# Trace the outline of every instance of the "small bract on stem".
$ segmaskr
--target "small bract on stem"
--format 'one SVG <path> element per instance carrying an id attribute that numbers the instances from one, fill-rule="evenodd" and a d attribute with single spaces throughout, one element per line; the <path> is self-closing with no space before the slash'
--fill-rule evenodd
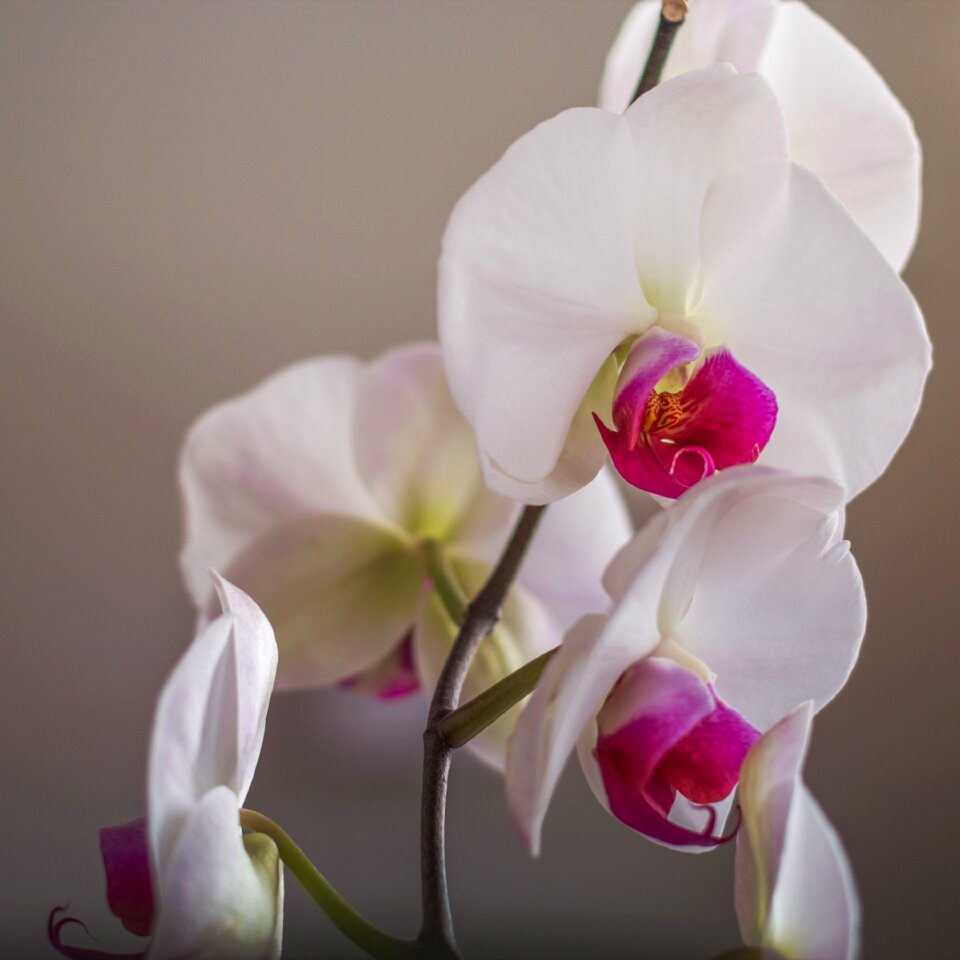
<path id="1" fill-rule="evenodd" d="M 525 554 L 544 508 L 539 506 L 527 506 L 521 514 L 494 570 L 482 590 L 467 607 L 460 629 L 446 661 L 432 698 L 424 738 L 424 754 L 421 817 L 421 879 L 423 916 L 419 942 L 436 948 L 440 956 L 459 957 L 454 934 L 446 874 L 445 853 L 445 818 L 447 791 L 453 747 L 443 736 L 439 725 L 457 706 L 466 676 L 480 643 L 493 629 L 499 617 L 500 610 Z"/>
<path id="2" fill-rule="evenodd" d="M 532 693 L 545 668 L 559 648 L 554 648 L 527 663 L 460 707 L 448 714 L 438 724 L 439 732 L 447 743 L 454 748 L 462 746 L 493 723 L 513 706 Z"/>

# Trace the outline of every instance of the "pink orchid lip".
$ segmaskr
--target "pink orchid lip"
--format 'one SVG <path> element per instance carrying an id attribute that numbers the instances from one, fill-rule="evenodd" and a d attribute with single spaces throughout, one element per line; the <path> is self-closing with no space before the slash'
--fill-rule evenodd
<path id="1" fill-rule="evenodd" d="M 671 660 L 651 656 L 634 664 L 620 677 L 597 717 L 599 735 L 594 751 L 612 814 L 630 827 L 660 842 L 681 847 L 710 847 L 726 842 L 731 836 L 714 836 L 716 814 L 710 805 L 725 799 L 736 787 L 742 762 L 760 733 L 716 696 L 714 689 L 695 674 Z M 706 809 L 707 826 L 698 833 L 668 819 L 678 793 Z"/>
<path id="2" fill-rule="evenodd" d="M 413 654 L 413 631 L 409 630 L 398 645 L 382 660 L 367 670 L 341 680 L 339 684 L 342 688 L 369 695 L 381 700 L 393 700 L 403 698 L 420 690 L 420 683 Z"/>
<path id="3" fill-rule="evenodd" d="M 110 908 L 128 931 L 139 936 L 149 936 L 154 918 L 154 899 L 148 850 L 146 823 L 144 817 L 125 824 L 104 828 L 100 832 L 100 844 L 107 884 L 107 895 Z"/>
<path id="4" fill-rule="evenodd" d="M 100 832 L 100 843 L 107 885 L 107 898 L 110 909 L 128 931 L 142 937 L 149 936 L 154 921 L 155 905 L 150 867 L 145 819 L 141 818 L 126 824 L 104 828 Z M 115 953 L 88 947 L 79 947 L 62 942 L 61 933 L 66 926 L 78 926 L 89 935 L 86 925 L 80 919 L 65 914 L 67 907 L 55 907 L 49 915 L 47 927 L 48 938 L 53 948 L 63 956 L 76 960 L 137 960 L 146 956 L 146 951 L 135 953 Z"/>
<path id="5" fill-rule="evenodd" d="M 726 347 L 708 352 L 702 364 L 681 390 L 656 392 L 656 384 L 671 371 L 695 360 L 701 351 L 692 341 L 655 326 L 635 342 L 621 373 L 613 409 L 613 431 L 594 413 L 594 419 L 619 473 L 634 486 L 672 499 L 717 470 L 755 461 L 768 442 L 776 424 L 777 404 L 775 395 L 757 376 L 737 362 Z"/>

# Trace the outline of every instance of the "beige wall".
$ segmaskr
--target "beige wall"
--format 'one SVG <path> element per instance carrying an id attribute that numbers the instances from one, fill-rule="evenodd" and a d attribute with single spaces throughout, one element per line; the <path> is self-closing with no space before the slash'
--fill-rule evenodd
<path id="1" fill-rule="evenodd" d="M 191 614 L 177 578 L 178 510 L 173 474 L 180 435 L 201 410 L 287 362 L 319 351 L 373 352 L 433 332 L 434 264 L 445 217 L 458 196 L 523 130 L 568 106 L 591 103 L 607 46 L 628 6 L 627 2 L 505 2 L 99 3 L 0 3 L 0 353 L 3 695 L 1 955 L 44 956 L 42 929 L 49 906 L 69 899 L 106 946 L 125 945 L 103 904 L 95 830 L 141 813 L 144 747 L 154 695 L 167 668 L 190 636 Z M 865 901 L 868 958 L 948 957 L 955 938 L 958 847 L 958 489 L 958 207 L 960 3 L 949 0 L 837 0 L 815 4 L 877 63 L 915 118 L 926 150 L 924 231 L 907 276 L 927 315 L 938 359 L 922 415 L 888 475 L 850 508 L 850 533 L 868 588 L 872 620 L 860 664 L 849 687 L 818 722 L 809 779 L 849 847 Z M 498 779 L 464 757 L 454 771 L 451 822 L 452 884 L 461 937 L 471 956 L 703 957 L 735 942 L 730 849 L 702 858 L 672 854 L 631 835 L 599 809 L 577 775 L 568 776 L 547 825 L 543 860 L 531 863 L 512 834 Z M 378 709 L 336 692 L 277 700 L 252 803 L 289 827 L 348 896 L 398 932 L 412 932 L 416 908 L 416 824 L 420 703 Z M 286 940 L 290 957 L 350 956 L 347 946 L 291 883 Z M 355 758 L 367 748 L 346 736 L 353 725 L 372 743 L 370 763 Z"/>

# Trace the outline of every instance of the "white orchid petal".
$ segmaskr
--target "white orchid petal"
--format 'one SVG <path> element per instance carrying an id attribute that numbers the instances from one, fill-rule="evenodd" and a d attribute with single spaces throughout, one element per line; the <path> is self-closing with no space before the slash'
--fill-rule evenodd
<path id="1" fill-rule="evenodd" d="M 403 639 L 413 622 L 424 575 L 421 561 L 407 537 L 387 527 L 357 518 L 321 513 L 279 525 L 253 543 L 230 567 L 226 573 L 258 601 L 274 626 L 280 651 L 278 688 L 297 689 L 329 684 L 349 677 L 377 663 Z"/>
<path id="2" fill-rule="evenodd" d="M 799 702 L 811 698 L 819 710 L 842 688 L 857 658 L 865 628 L 866 608 L 862 579 L 846 542 L 837 540 L 838 515 L 810 507 L 794 498 L 789 481 L 782 481 L 713 512 L 708 543 L 699 560 L 695 591 L 677 630 L 676 642 L 710 667 L 718 695 L 758 729 L 765 729 Z"/>
<path id="3" fill-rule="evenodd" d="M 735 897 L 738 920 L 744 941 L 749 944 L 761 944 L 768 919 L 771 900 L 777 883 L 788 818 L 808 748 L 813 708 L 812 702 L 806 700 L 770 729 L 752 748 L 741 767 L 739 798 L 743 819 L 737 840 Z"/>
<path id="4" fill-rule="evenodd" d="M 236 555 L 272 526 L 311 513 L 330 511 L 372 518 L 380 513 L 357 473 L 352 445 L 353 410 L 363 366 L 352 358 L 331 356 L 304 361 L 276 373 L 249 392 L 212 408 L 191 427 L 182 449 L 179 472 L 186 531 L 180 566 L 196 605 L 204 608 L 212 597 L 208 569 L 226 570 Z"/>
<path id="5" fill-rule="evenodd" d="M 160 695 L 155 713 L 148 763 L 148 824 L 152 861 L 161 875 L 187 818 L 202 796 L 218 785 L 226 785 L 235 796 L 235 809 L 249 786 L 261 747 L 267 706 L 273 685 L 276 662 L 276 646 L 270 626 L 254 613 L 236 589 L 224 585 L 231 611 L 213 620 L 191 644 L 173 670 Z"/>
<path id="6" fill-rule="evenodd" d="M 583 729 L 597 710 L 599 702 L 624 667 L 617 662 L 609 669 L 594 670 L 591 655 L 605 621 L 600 615 L 590 615 L 582 619 L 569 631 L 556 655 L 549 662 L 522 714 L 508 745 L 506 772 L 507 801 L 514 821 L 534 856 L 540 853 L 542 825 L 549 803 L 565 764 Z M 580 678 L 588 681 L 596 679 L 595 689 L 588 691 L 586 697 L 574 698 Z M 580 700 L 571 707 L 570 700 Z"/>
<path id="7" fill-rule="evenodd" d="M 593 481 L 572 495 L 551 505 L 541 520 L 519 572 L 518 581 L 542 601 L 561 630 L 566 631 L 581 615 L 604 611 L 610 604 L 601 582 L 605 568 L 631 535 L 632 525 L 617 480 L 610 470 L 604 469 Z"/>
<path id="8" fill-rule="evenodd" d="M 638 609 L 634 594 L 645 595 L 652 565 L 671 564 L 659 587 L 657 622 L 662 635 L 704 664 L 715 679 L 717 694 L 756 728 L 764 729 L 803 699 L 814 698 L 819 709 L 842 687 L 856 659 L 865 628 L 865 598 L 860 574 L 846 543 L 840 540 L 843 490 L 826 480 L 800 477 L 754 465 L 727 470 L 702 482 L 632 540 L 607 572 L 607 582 L 615 587 L 619 609 Z"/>
<path id="9" fill-rule="evenodd" d="M 471 523 L 475 514 L 488 512 L 488 501 L 500 499 L 487 492 L 476 456 L 474 434 L 453 403 L 445 378 L 438 344 L 425 343 L 407 346 L 388 352 L 364 370 L 356 402 L 354 441 L 359 472 L 390 519 L 409 534 L 443 540 L 458 539 L 462 529 Z"/>
<path id="10" fill-rule="evenodd" d="M 282 926 L 283 886 L 282 868 L 275 845 L 263 837 L 259 843 L 245 844 L 239 824 L 237 796 L 226 786 L 218 786 L 206 793 L 189 815 L 163 869 L 159 872 L 159 910 L 148 954 L 149 960 L 274 960 L 279 957 Z"/>
<path id="11" fill-rule="evenodd" d="M 781 105 L 787 125 L 791 158 L 814 172 L 834 192 L 896 270 L 902 270 L 917 236 L 920 201 L 920 148 L 908 114 L 867 59 L 835 29 L 803 3 L 792 0 L 702 0 L 676 35 L 663 71 L 663 80 L 712 64 L 730 63 L 741 73 L 757 71 L 769 82 Z M 655 0 L 645 0 L 630 11 L 609 53 L 601 85 L 600 106 L 619 113 L 625 110 L 634 92 L 655 33 L 661 5 Z"/>
<path id="12" fill-rule="evenodd" d="M 804 960 L 811 957 L 826 957 L 853 960 L 859 953 L 859 905 L 854 880 L 840 838 L 807 788 L 801 784 L 795 799 L 781 862 L 777 888 L 774 893 L 766 939 L 768 943 L 782 945 L 781 952 L 792 960 Z"/>
<path id="13" fill-rule="evenodd" d="M 637 608 L 617 609 L 609 618 L 594 614 L 583 617 L 568 631 L 556 655 L 552 658 L 519 720 L 509 747 L 507 762 L 507 798 L 514 819 L 534 855 L 539 854 L 542 825 L 549 803 L 567 759 L 618 677 L 634 662 L 652 651 L 657 642 L 655 591 L 645 598 L 637 593 Z"/>
<path id="14" fill-rule="evenodd" d="M 479 447 L 501 474 L 529 483 L 545 479 L 556 467 L 577 410 L 602 364 L 625 336 L 649 327 L 654 315 L 638 289 L 633 252 L 634 158 L 630 135 L 622 119 L 600 110 L 574 109 L 540 125 L 511 146 L 501 160 L 464 195 L 453 212 L 444 239 L 439 281 L 439 329 L 448 376 L 456 402 L 476 428 Z"/>
<path id="15" fill-rule="evenodd" d="M 486 453 L 480 452 L 485 480 L 488 487 L 505 497 L 531 504 L 551 503 L 569 496 L 593 480 L 607 459 L 607 452 L 593 416 L 611 409 L 619 368 L 614 356 L 610 354 L 598 371 L 575 413 L 559 459 L 550 473 L 541 479 L 530 482 L 517 479 L 500 469 Z"/>
<path id="16" fill-rule="evenodd" d="M 478 695 L 506 676 L 559 643 L 562 632 L 541 602 L 518 582 L 511 590 L 504 604 L 500 619 L 492 634 L 482 641 L 466 678 L 460 700 L 461 704 Z M 421 605 L 414 630 L 414 649 L 418 672 L 426 690 L 433 690 L 458 630 L 446 612 L 435 591 L 430 591 Z M 468 743 L 468 748 L 491 767 L 502 771 L 505 766 L 506 745 L 523 710 L 519 703 Z M 468 595 L 473 596 L 479 591 L 490 572 L 488 565 L 464 558 L 451 558 L 451 567 Z"/>
<path id="17" fill-rule="evenodd" d="M 652 515 L 612 559 L 604 572 L 602 581 L 605 591 L 615 601 L 622 599 L 632 584 L 641 566 L 655 554 L 673 520 L 674 511 L 662 509 Z"/>
<path id="18" fill-rule="evenodd" d="M 853 960 L 859 949 L 859 905 L 852 873 L 838 836 L 800 778 L 809 738 L 813 704 L 804 703 L 770 729 L 754 746 L 741 768 L 740 800 L 744 820 L 737 841 L 736 870 L 736 907 L 742 935 L 747 943 L 772 947 L 791 960 L 822 958 L 833 960 Z"/>
<path id="19" fill-rule="evenodd" d="M 703 257 L 710 265 L 694 320 L 729 347 L 734 356 L 774 391 L 780 410 L 773 436 L 761 456 L 764 463 L 829 476 L 845 485 L 849 500 L 876 479 L 887 466 L 914 420 L 930 364 L 930 345 L 917 304 L 905 286 L 832 195 L 810 173 L 794 165 L 773 162 L 730 175 L 716 184 L 703 209 Z"/>
<path id="20" fill-rule="evenodd" d="M 835 194 L 897 272 L 902 270 L 914 246 L 919 226 L 920 198 L 920 148 L 910 117 L 875 69 L 849 41 L 804 3 L 794 1 L 780 3 L 757 68 L 775 89 L 787 120 L 791 158 L 816 173 Z"/>
<path id="21" fill-rule="evenodd" d="M 655 616 L 659 629 L 666 634 L 675 629 L 685 615 L 696 591 L 705 553 L 712 542 L 713 530 L 717 520 L 738 503 L 772 490 L 812 509 L 832 516 L 839 513 L 837 504 L 842 495 L 841 489 L 825 479 L 799 477 L 758 465 L 745 465 L 716 473 L 675 502 L 674 506 L 655 515 L 633 537 L 612 561 L 604 575 L 604 586 L 620 607 L 636 610 L 638 616 L 645 617 L 642 608 L 650 590 L 656 591 Z"/>
<path id="22" fill-rule="evenodd" d="M 726 173 L 769 159 L 787 159 L 786 132 L 778 102 L 766 82 L 757 75 L 739 76 L 728 64 L 697 70 L 660 85 L 636 101 L 623 115 L 634 141 L 635 187 L 633 192 L 634 244 L 637 270 L 646 299 L 664 318 L 683 317 L 697 299 L 701 267 L 700 228 L 704 201 L 714 183 Z M 703 255 L 704 271 L 711 261 Z"/>
<path id="23" fill-rule="evenodd" d="M 267 711 L 277 672 L 278 651 L 273 628 L 263 612 L 248 595 L 218 574 L 214 574 L 215 586 L 221 601 L 224 614 L 229 614 L 234 620 L 233 641 L 239 703 L 236 717 L 237 731 L 237 773 L 227 782 L 236 793 L 240 804 L 244 802 L 254 775 L 264 737 Z"/>

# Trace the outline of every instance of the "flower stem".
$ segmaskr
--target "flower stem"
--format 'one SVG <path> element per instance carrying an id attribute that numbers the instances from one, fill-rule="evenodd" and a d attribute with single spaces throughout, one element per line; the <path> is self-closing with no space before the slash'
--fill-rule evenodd
<path id="1" fill-rule="evenodd" d="M 434 588 L 452 622 L 459 626 L 463 621 L 467 603 L 462 587 L 450 566 L 441 544 L 435 540 L 425 540 L 422 547 L 426 567 Z"/>
<path id="2" fill-rule="evenodd" d="M 656 34 L 643 71 L 631 102 L 635 102 L 640 96 L 658 85 L 677 31 L 683 23 L 687 9 L 687 0 L 664 0 Z"/>
<path id="3" fill-rule="evenodd" d="M 437 729 L 446 742 L 452 747 L 457 748 L 464 745 L 498 719 L 513 706 L 533 691 L 548 663 L 559 648 L 555 648 L 537 657 L 493 685 L 474 698 L 448 714 L 437 725 Z"/>
<path id="4" fill-rule="evenodd" d="M 424 960 L 433 955 L 415 942 L 402 940 L 385 934 L 362 917 L 333 887 L 317 869 L 302 850 L 280 826 L 265 816 L 253 810 L 240 809 L 240 825 L 245 829 L 266 835 L 276 844 L 282 861 L 339 930 L 349 939 L 368 954 L 381 960 Z"/>
<path id="5" fill-rule="evenodd" d="M 454 935 L 446 873 L 445 852 L 445 820 L 447 792 L 453 749 L 439 730 L 440 722 L 457 707 L 468 670 L 478 647 L 498 621 L 502 604 L 519 568 L 544 507 L 527 505 L 523 511 L 492 573 L 482 589 L 466 607 L 458 634 L 445 663 L 431 701 L 424 738 L 421 822 L 421 880 L 423 920 L 418 942 L 436 951 L 437 956 L 456 958 L 460 956 Z"/>

